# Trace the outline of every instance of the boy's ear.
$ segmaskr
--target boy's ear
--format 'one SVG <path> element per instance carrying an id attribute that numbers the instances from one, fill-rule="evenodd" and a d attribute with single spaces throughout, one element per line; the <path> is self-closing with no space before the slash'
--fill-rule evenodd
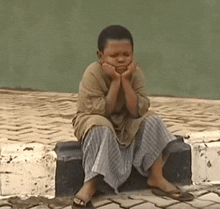
<path id="1" fill-rule="evenodd" d="M 97 55 L 98 59 L 100 59 L 102 54 L 100 51 L 97 51 Z"/>
<path id="2" fill-rule="evenodd" d="M 98 62 L 102 63 L 102 52 L 101 51 L 97 51 L 97 54 Z"/>

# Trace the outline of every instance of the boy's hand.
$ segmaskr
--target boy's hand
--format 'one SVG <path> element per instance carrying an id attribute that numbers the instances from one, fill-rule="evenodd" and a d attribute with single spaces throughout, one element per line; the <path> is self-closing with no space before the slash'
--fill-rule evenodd
<path id="1" fill-rule="evenodd" d="M 103 63 L 102 66 L 102 67 L 104 74 L 108 75 L 109 76 L 114 80 L 120 79 L 120 74 L 116 72 L 115 67 L 107 63 Z"/>
<path id="2" fill-rule="evenodd" d="M 129 65 L 127 70 L 123 73 L 122 74 L 121 76 L 125 79 L 127 79 L 128 80 L 137 69 L 136 65 L 137 67 L 137 65 L 135 61 L 131 61 L 133 62 Z"/>

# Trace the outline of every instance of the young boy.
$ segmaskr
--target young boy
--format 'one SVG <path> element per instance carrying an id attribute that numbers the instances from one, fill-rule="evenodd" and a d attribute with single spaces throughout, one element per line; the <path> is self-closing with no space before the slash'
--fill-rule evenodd
<path id="1" fill-rule="evenodd" d="M 132 165 L 143 175 L 148 177 L 146 184 L 152 187 L 156 188 L 154 192 L 158 191 L 164 195 L 169 196 L 175 199 L 187 200 L 191 200 L 192 196 L 188 193 L 183 193 L 175 186 L 169 182 L 163 177 L 162 168 L 163 165 L 162 152 L 169 142 L 175 138 L 166 128 L 158 116 L 149 110 L 150 102 L 146 94 L 144 75 L 134 60 L 133 53 L 133 39 L 131 34 L 126 28 L 119 25 L 111 25 L 102 30 L 98 38 L 98 50 L 97 55 L 99 60 L 89 65 L 84 74 L 80 83 L 78 97 L 77 108 L 77 112 L 73 120 L 76 138 L 81 141 L 83 153 L 83 165 L 85 173 L 85 178 L 83 187 L 79 190 L 74 199 L 73 206 L 84 206 L 89 202 L 96 191 L 97 187 L 97 177 L 102 176 L 105 181 L 117 192 L 118 187 L 124 183 L 131 173 Z"/>

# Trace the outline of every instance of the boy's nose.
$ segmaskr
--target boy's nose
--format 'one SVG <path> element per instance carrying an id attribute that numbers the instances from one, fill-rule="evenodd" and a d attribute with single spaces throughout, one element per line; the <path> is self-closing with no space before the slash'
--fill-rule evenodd
<path id="1" fill-rule="evenodd" d="M 121 57 L 118 57 L 117 61 L 120 62 L 124 62 L 125 61 L 124 57 L 120 56 Z"/>

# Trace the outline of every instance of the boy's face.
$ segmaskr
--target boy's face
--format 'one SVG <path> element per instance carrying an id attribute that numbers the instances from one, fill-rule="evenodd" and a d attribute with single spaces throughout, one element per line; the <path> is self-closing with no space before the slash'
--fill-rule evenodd
<path id="1" fill-rule="evenodd" d="M 103 63 L 107 63 L 114 66 L 116 70 L 119 74 L 121 74 L 127 70 L 127 68 L 131 63 L 133 59 L 133 51 L 132 46 L 129 40 L 126 39 L 118 40 L 109 39 L 106 44 L 106 46 L 103 52 L 99 52 L 99 57 L 102 61 Z"/>

